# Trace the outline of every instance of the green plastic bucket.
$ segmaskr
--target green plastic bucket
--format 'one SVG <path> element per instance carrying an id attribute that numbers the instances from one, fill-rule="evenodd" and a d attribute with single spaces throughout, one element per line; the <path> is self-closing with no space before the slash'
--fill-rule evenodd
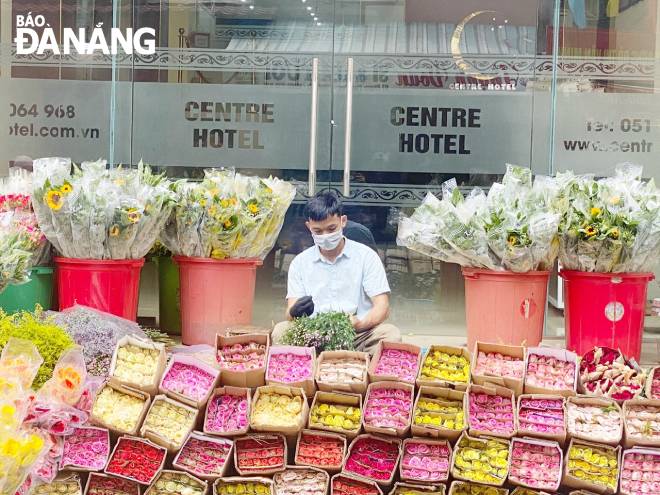
<path id="1" fill-rule="evenodd" d="M 181 321 L 179 291 L 180 293 L 179 271 L 178 266 L 174 264 L 172 258 L 167 256 L 160 256 L 156 258 L 158 269 L 159 295 L 159 326 L 161 330 L 169 334 L 176 335 L 181 335 Z"/>
<path id="2" fill-rule="evenodd" d="M 52 309 L 53 294 L 53 279 L 54 269 L 51 267 L 34 267 L 31 271 L 29 282 L 19 285 L 9 285 L 0 295 L 0 306 L 5 312 L 10 314 L 25 310 L 26 311 L 33 311 L 38 303 L 44 310 L 48 310 Z"/>

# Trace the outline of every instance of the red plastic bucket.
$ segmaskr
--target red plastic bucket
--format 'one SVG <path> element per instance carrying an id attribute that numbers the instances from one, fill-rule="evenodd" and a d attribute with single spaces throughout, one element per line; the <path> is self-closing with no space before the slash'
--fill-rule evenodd
<path id="1" fill-rule="evenodd" d="M 655 276 L 651 273 L 597 273 L 562 270 L 559 275 L 563 278 L 565 301 L 566 348 L 582 355 L 596 346 L 604 346 L 621 350 L 626 357 L 632 357 L 639 360 L 641 349 L 648 284 Z"/>
<path id="2" fill-rule="evenodd" d="M 62 310 L 77 304 L 84 305 L 134 321 L 137 317 L 140 274 L 145 259 L 117 260 L 91 260 L 55 257 L 55 261 L 57 273 L 57 281 L 59 309 Z"/>
<path id="3" fill-rule="evenodd" d="M 539 271 L 520 273 L 463 267 L 462 271 L 465 279 L 465 293 L 468 348 L 472 349 L 476 341 L 498 343 L 509 345 L 521 345 L 536 346 L 542 341 L 549 272 Z"/>
<path id="4" fill-rule="evenodd" d="M 187 345 L 200 344 L 215 345 L 216 334 L 223 332 L 228 326 L 251 324 L 256 280 L 256 270 L 263 262 L 258 259 L 237 259 L 221 260 L 175 256 L 174 261 L 179 265 L 180 283 L 180 299 L 182 342 Z"/>

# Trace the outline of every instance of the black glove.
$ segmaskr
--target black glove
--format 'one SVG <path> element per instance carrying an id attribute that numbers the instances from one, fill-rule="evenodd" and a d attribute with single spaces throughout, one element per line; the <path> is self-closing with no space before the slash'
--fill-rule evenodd
<path id="1" fill-rule="evenodd" d="M 314 312 L 314 303 L 311 296 L 303 296 L 305 297 L 299 298 L 289 311 L 292 318 L 298 318 L 304 316 L 311 316 Z"/>

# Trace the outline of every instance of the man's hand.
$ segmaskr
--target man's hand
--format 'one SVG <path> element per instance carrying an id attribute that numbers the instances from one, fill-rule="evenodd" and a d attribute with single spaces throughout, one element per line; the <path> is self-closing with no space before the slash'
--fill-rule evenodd
<path id="1" fill-rule="evenodd" d="M 314 303 L 311 296 L 305 296 L 298 299 L 290 309 L 289 313 L 292 318 L 298 318 L 304 316 L 311 316 L 314 312 Z"/>
<path id="2" fill-rule="evenodd" d="M 366 329 L 363 327 L 362 320 L 358 319 L 356 315 L 350 315 L 350 321 L 355 331 L 358 333 Z"/>

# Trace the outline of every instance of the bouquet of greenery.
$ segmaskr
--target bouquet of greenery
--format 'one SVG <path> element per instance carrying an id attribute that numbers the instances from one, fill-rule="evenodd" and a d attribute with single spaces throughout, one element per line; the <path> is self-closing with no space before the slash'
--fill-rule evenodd
<path id="1" fill-rule="evenodd" d="M 176 255 L 195 257 L 209 257 L 217 259 L 238 258 L 264 258 L 272 248 L 282 227 L 285 214 L 295 195 L 295 188 L 290 183 L 273 178 L 264 179 L 244 176 L 231 170 L 207 170 L 203 181 L 196 183 L 181 181 L 175 184 L 176 206 L 169 219 L 161 236 L 161 242 Z"/>
<path id="2" fill-rule="evenodd" d="M 315 347 L 318 353 L 327 350 L 354 350 L 354 341 L 356 334 L 347 314 L 340 312 L 328 312 L 309 317 L 305 316 L 295 319 L 284 334 L 282 340 L 283 344 L 307 347 Z"/>
<path id="3" fill-rule="evenodd" d="M 562 204 L 559 200 L 560 189 L 554 180 L 546 177 L 538 177 L 532 182 L 531 171 L 526 168 L 509 165 L 502 183 L 494 183 L 487 196 L 480 188 L 475 188 L 466 197 L 461 193 L 454 178 L 442 185 L 442 200 L 429 193 L 422 204 L 409 218 L 401 218 L 397 239 L 399 244 L 437 259 L 470 267 L 521 272 L 536 270 L 548 270 L 556 259 L 558 248 L 557 228 L 560 221 Z"/>
<path id="4" fill-rule="evenodd" d="M 560 225 L 561 244 L 560 261 L 565 269 L 589 272 L 633 272 L 652 271 L 660 253 L 660 193 L 653 180 L 642 181 L 642 167 L 628 164 L 618 166 L 614 176 L 597 180 L 590 176 L 574 176 L 571 172 L 561 175 L 563 200 L 568 204 Z"/>
<path id="5" fill-rule="evenodd" d="M 107 169 L 105 161 L 85 162 L 79 167 L 71 164 L 70 160 L 62 158 L 45 158 L 34 161 L 34 206 L 38 221 L 45 235 L 59 253 L 66 257 L 82 259 L 135 259 L 144 257 L 156 240 L 172 210 L 174 196 L 169 182 L 161 175 L 153 175 L 149 167 L 140 162 L 136 169 L 119 168 Z"/>

